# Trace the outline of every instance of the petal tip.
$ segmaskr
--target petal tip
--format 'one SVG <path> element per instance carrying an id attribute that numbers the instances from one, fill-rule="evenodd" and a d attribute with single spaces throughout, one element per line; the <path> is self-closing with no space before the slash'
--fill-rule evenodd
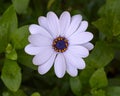
<path id="1" fill-rule="evenodd" d="M 32 60 L 33 64 L 35 65 L 39 65 L 38 60 L 36 60 L 35 56 Z"/>
<path id="2" fill-rule="evenodd" d="M 69 14 L 70 15 L 69 11 L 66 11 L 62 12 L 62 14 Z"/>
<path id="3" fill-rule="evenodd" d="M 64 75 L 57 74 L 55 75 L 59 78 L 63 78 Z"/>
<path id="4" fill-rule="evenodd" d="M 49 11 L 47 14 L 47 16 L 53 15 L 57 15 L 52 11 Z"/>
<path id="5" fill-rule="evenodd" d="M 80 69 L 85 69 L 86 65 L 85 63 L 81 65 Z"/>
<path id="6" fill-rule="evenodd" d="M 43 71 L 39 65 L 38 69 L 38 73 L 42 75 L 44 75 L 46 72 L 44 70 Z"/>
<path id="7" fill-rule="evenodd" d="M 31 24 L 31 26 L 30 24 L 28 29 L 30 33 L 31 33 L 31 32 L 33 28 L 33 25 L 35 24 Z"/>
<path id="8" fill-rule="evenodd" d="M 27 45 L 24 49 L 25 52 L 28 53 L 27 50 Z"/>

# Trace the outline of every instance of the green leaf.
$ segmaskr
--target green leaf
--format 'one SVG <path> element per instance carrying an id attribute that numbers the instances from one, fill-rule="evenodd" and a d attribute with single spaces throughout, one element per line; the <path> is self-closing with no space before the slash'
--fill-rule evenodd
<path id="1" fill-rule="evenodd" d="M 11 39 L 13 44 L 16 50 L 17 49 L 21 49 L 25 47 L 28 43 L 28 34 L 29 36 L 28 26 L 26 25 L 27 26 L 23 26 L 16 30 L 14 32 L 11 36 Z"/>
<path id="2" fill-rule="evenodd" d="M 18 13 L 20 14 L 25 12 L 28 6 L 30 0 L 12 0 L 13 5 L 15 9 L 17 12 Z"/>
<path id="3" fill-rule="evenodd" d="M 32 62 L 33 56 L 31 56 L 27 54 L 22 50 L 19 50 L 18 53 L 18 61 L 19 63 L 24 65 L 35 70 L 37 69 L 37 65 L 36 67 Z"/>
<path id="4" fill-rule="evenodd" d="M 81 82 L 79 77 L 74 77 L 76 78 L 70 78 L 70 85 L 71 89 L 76 96 L 80 96 L 81 90 L 82 87 Z"/>
<path id="5" fill-rule="evenodd" d="M 107 78 L 103 68 L 99 68 L 101 69 L 96 70 L 91 77 L 89 82 L 91 87 L 94 88 L 101 88 L 107 86 L 108 84 Z"/>
<path id="6" fill-rule="evenodd" d="M 96 63 L 98 67 L 103 67 L 110 63 L 114 57 L 114 52 L 110 45 L 109 46 L 106 42 L 100 41 L 98 42 L 97 42 L 94 49 L 91 54 L 90 54 L 88 58 L 86 58 L 86 64 L 94 66 L 96 66 Z"/>
<path id="7" fill-rule="evenodd" d="M 8 38 L 7 33 L 8 33 L 6 28 L 2 26 L 0 26 L 0 53 L 5 52 L 5 49 L 8 43 Z"/>
<path id="8" fill-rule="evenodd" d="M 9 59 L 13 60 L 17 60 L 17 53 L 15 49 L 11 47 L 13 46 L 10 44 L 9 43 L 6 49 L 6 58 Z"/>
<path id="9" fill-rule="evenodd" d="M 2 26 L 7 29 L 8 33 L 8 36 L 10 36 L 12 35 L 10 34 L 16 30 L 18 25 L 17 24 L 17 18 L 15 10 L 13 6 L 10 6 L 5 12 L 0 19 L 0 26 Z"/>
<path id="10" fill-rule="evenodd" d="M 86 66 L 86 68 L 80 72 L 79 76 L 83 86 L 85 86 L 82 88 L 89 88 L 89 79 L 90 79 L 92 74 L 94 73 L 96 68 L 95 68 L 91 66 Z M 83 93 L 85 91 L 86 94 L 86 91 L 87 90 L 83 90 Z"/>
<path id="11" fill-rule="evenodd" d="M 34 92 L 31 96 L 41 96 L 38 92 Z"/>
<path id="12" fill-rule="evenodd" d="M 120 86 L 114 86 L 112 87 L 108 87 L 107 90 L 107 95 L 105 96 L 120 96 Z"/>
<path id="13" fill-rule="evenodd" d="M 0 53 L 5 51 L 5 49 L 7 46 L 8 42 L 10 39 L 11 33 L 15 31 L 17 28 L 17 17 L 14 9 L 13 6 L 10 6 L 4 13 L 0 19 Z"/>
<path id="14" fill-rule="evenodd" d="M 94 22 L 93 23 L 99 30 L 99 31 L 104 33 L 102 34 L 104 34 L 109 38 L 113 37 L 111 36 L 116 36 L 120 35 L 120 11 L 119 13 L 120 7 L 119 8 L 120 2 L 120 0 L 107 0 L 106 4 L 100 9 L 99 13 L 101 17 L 101 18 Z"/>
<path id="15" fill-rule="evenodd" d="M 23 90 L 19 90 L 16 92 L 6 91 L 2 93 L 2 96 L 27 96 L 24 92 Z"/>
<path id="16" fill-rule="evenodd" d="M 91 93 L 92 93 L 92 96 L 106 96 L 106 95 L 105 91 L 101 89 L 97 90 L 95 90 L 93 89 Z"/>
<path id="17" fill-rule="evenodd" d="M 5 85 L 8 89 L 15 92 L 19 89 L 21 82 L 21 70 L 16 61 L 14 61 L 6 59 L 4 65 L 2 69 L 2 73 L 1 78 Z"/>
<path id="18" fill-rule="evenodd" d="M 98 21 L 93 22 L 93 25 L 97 27 L 99 30 L 101 32 L 110 39 L 111 39 L 113 35 L 111 31 L 112 30 L 111 25 L 112 27 L 110 20 L 109 22 L 108 18 L 101 18 L 97 20 Z"/>
<path id="19" fill-rule="evenodd" d="M 9 92 L 6 92 L 6 91 L 2 93 L 2 96 L 10 96 Z"/>

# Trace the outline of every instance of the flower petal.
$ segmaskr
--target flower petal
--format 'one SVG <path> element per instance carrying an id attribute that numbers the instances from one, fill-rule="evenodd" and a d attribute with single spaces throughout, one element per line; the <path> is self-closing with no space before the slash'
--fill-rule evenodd
<path id="1" fill-rule="evenodd" d="M 92 41 L 93 35 L 93 34 L 89 32 L 76 32 L 69 37 L 69 41 L 71 45 L 79 44 L 83 44 L 89 42 L 91 39 Z"/>
<path id="2" fill-rule="evenodd" d="M 86 21 L 82 21 L 79 27 L 76 32 L 85 32 L 88 26 L 88 22 Z"/>
<path id="3" fill-rule="evenodd" d="M 67 49 L 68 53 L 69 53 L 75 56 L 81 57 L 84 58 L 88 56 L 89 54 L 88 48 L 87 50 L 85 47 L 81 46 L 69 46 L 68 51 Z"/>
<path id="4" fill-rule="evenodd" d="M 58 54 L 55 61 L 54 67 L 55 73 L 57 77 L 62 78 L 64 76 L 66 69 L 65 59 L 62 53 L 60 54 Z"/>
<path id="5" fill-rule="evenodd" d="M 44 47 L 44 49 L 42 49 L 40 53 L 35 56 L 34 56 L 33 60 L 33 64 L 36 65 L 41 65 L 47 62 L 48 60 L 52 55 L 54 51 L 53 50 L 50 46 L 48 47 Z"/>
<path id="6" fill-rule="evenodd" d="M 90 43 L 86 43 L 82 45 L 88 49 L 88 50 L 92 50 L 94 47 L 94 45 L 93 44 L 89 42 Z"/>
<path id="7" fill-rule="evenodd" d="M 38 67 L 38 71 L 40 74 L 44 74 L 48 72 L 52 66 L 54 62 L 56 54 L 55 52 L 53 55 L 52 53 L 52 55 L 48 61 L 44 64 L 43 64 Z"/>
<path id="8" fill-rule="evenodd" d="M 49 33 L 49 35 L 50 33 L 53 38 L 53 36 L 48 27 L 48 25 L 47 18 L 43 16 L 40 16 L 38 19 L 38 21 L 39 25 L 46 29 Z"/>
<path id="9" fill-rule="evenodd" d="M 34 35 L 30 35 L 28 39 L 30 41 L 28 42 L 32 42 L 30 43 L 36 46 L 47 46 L 52 45 L 52 40 L 49 38 L 42 36 L 39 34 L 32 34 Z"/>
<path id="10" fill-rule="evenodd" d="M 67 65 L 67 72 L 70 76 L 74 77 L 77 76 L 78 72 L 77 68 L 73 67 L 75 66 L 70 65 L 69 60 L 66 61 Z"/>
<path id="11" fill-rule="evenodd" d="M 71 21 L 71 17 L 69 13 L 69 12 L 66 11 L 62 13 L 60 17 L 60 27 L 61 33 L 60 34 L 61 36 L 65 33 L 69 26 Z"/>
<path id="12" fill-rule="evenodd" d="M 29 30 L 31 34 L 39 34 L 46 37 L 51 38 L 52 38 L 48 31 L 45 30 L 45 29 L 38 25 L 34 24 L 33 24 L 29 26 Z"/>
<path id="13" fill-rule="evenodd" d="M 64 55 L 66 59 L 66 62 L 70 62 L 68 63 L 76 68 L 80 69 L 84 69 L 85 67 L 85 63 L 83 59 L 77 56 L 73 56 L 73 55 L 67 52 L 64 52 Z"/>
<path id="14" fill-rule="evenodd" d="M 46 29 L 48 29 L 47 20 L 47 18 L 43 16 L 40 16 L 38 19 L 38 21 L 39 25 L 45 28 Z"/>
<path id="15" fill-rule="evenodd" d="M 82 18 L 82 16 L 80 15 L 74 15 L 72 18 L 71 23 L 68 29 L 65 34 L 66 37 L 68 37 L 75 32 L 78 28 L 81 22 Z"/>
<path id="16" fill-rule="evenodd" d="M 35 55 L 39 53 L 41 49 L 40 47 L 36 47 L 31 44 L 27 45 L 25 48 L 25 52 L 31 55 Z"/>
<path id="17" fill-rule="evenodd" d="M 59 21 L 57 15 L 53 12 L 49 12 L 47 13 L 48 27 L 49 29 L 54 38 L 56 38 L 60 33 L 60 28 Z"/>

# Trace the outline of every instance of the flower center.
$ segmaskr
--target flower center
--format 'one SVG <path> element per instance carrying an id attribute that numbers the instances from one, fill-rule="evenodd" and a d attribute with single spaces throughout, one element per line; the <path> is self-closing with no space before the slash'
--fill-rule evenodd
<path id="1" fill-rule="evenodd" d="M 57 52 L 61 52 L 62 53 L 66 51 L 68 47 L 68 40 L 64 37 L 57 37 L 57 38 L 53 40 L 53 46 L 52 44 L 53 49 Z"/>

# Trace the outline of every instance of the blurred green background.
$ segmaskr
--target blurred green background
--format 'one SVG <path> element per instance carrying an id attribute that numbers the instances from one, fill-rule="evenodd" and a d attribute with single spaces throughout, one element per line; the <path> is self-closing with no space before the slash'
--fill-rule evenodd
<path id="1" fill-rule="evenodd" d="M 120 6 L 120 0 L 0 0 L 0 96 L 120 96 Z M 47 74 L 43 75 L 38 74 L 37 67 L 32 64 L 32 56 L 27 55 L 24 51 L 24 47 L 29 43 L 27 39 L 29 34 L 28 28 L 29 24 L 38 23 L 38 16 L 46 16 L 47 11 L 53 11 L 59 16 L 65 10 L 70 11 L 71 15 L 80 14 L 83 16 L 83 19 L 89 21 L 89 27 L 90 28 L 86 29 L 94 34 L 94 38 L 92 42 L 96 47 L 91 51 L 89 56 L 85 60 L 87 65 L 84 70 L 79 70 L 79 75 L 76 77 L 71 77 L 67 74 L 61 79 L 59 79 L 55 76 L 53 68 Z"/>

